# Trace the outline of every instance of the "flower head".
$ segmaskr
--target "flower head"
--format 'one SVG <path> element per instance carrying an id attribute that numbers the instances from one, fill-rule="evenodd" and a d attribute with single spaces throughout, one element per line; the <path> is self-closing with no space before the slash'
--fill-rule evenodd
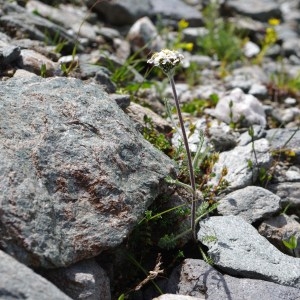
<path id="1" fill-rule="evenodd" d="M 180 53 L 178 51 L 166 49 L 164 49 L 159 52 L 154 53 L 151 58 L 146 63 L 153 64 L 156 66 L 161 68 L 166 74 L 169 74 L 171 70 L 172 70 L 183 60 L 184 56 Z"/>

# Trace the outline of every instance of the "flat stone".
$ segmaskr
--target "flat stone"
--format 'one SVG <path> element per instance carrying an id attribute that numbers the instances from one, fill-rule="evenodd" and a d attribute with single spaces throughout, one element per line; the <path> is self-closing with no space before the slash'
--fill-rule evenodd
<path id="1" fill-rule="evenodd" d="M 250 0 L 246 2 L 242 1 L 234 0 L 228 0 L 230 1 L 226 1 L 226 5 L 227 9 L 234 11 L 242 15 L 250 17 L 257 20 L 264 21 L 265 21 L 271 18 L 281 18 L 281 12 L 280 8 L 278 4 L 272 1 L 266 0 Z"/>
<path id="2" fill-rule="evenodd" d="M 223 177 L 229 184 L 228 190 L 234 190 L 238 189 L 243 188 L 249 185 L 253 185 L 257 181 L 260 168 L 265 168 L 266 170 L 270 167 L 272 160 L 269 149 L 269 142 L 265 139 L 260 139 L 254 142 L 254 147 L 256 155 L 256 159 L 253 151 L 253 147 L 252 143 L 248 144 L 244 146 L 238 146 L 231 150 L 222 152 L 219 155 L 219 159 L 214 166 L 212 171 L 216 176 L 212 178 L 209 182 L 209 184 L 217 185 L 219 181 L 224 167 L 228 168 L 227 169 L 227 175 Z M 252 162 L 253 166 L 251 169 L 249 166 L 249 160 Z"/>
<path id="3" fill-rule="evenodd" d="M 224 275 L 202 260 L 196 259 L 185 259 L 183 263 L 172 272 L 168 284 L 168 292 L 174 292 L 184 295 L 190 295 L 202 299 L 203 296 L 206 300 L 227 299 L 229 295 L 231 300 L 250 299 L 279 300 L 294 300 L 299 295 L 300 291 L 299 289 L 285 286 L 266 281 L 246 278 L 236 278 L 228 275 Z"/>
<path id="4" fill-rule="evenodd" d="M 44 278 L 37 274 L 32 270 L 19 262 L 12 257 L 0 250 L 0 299 L 7 300 L 13 299 L 17 299 L 24 300 L 22 299 L 43 300 L 55 299 L 60 300 L 72 300 L 55 286 Z"/>
<path id="5" fill-rule="evenodd" d="M 246 188 L 240 189 L 229 194 L 219 200 L 219 204 L 217 208 L 218 212 L 223 216 L 234 215 L 239 216 L 249 223 L 253 223 L 257 221 L 271 216 L 280 210 L 280 197 L 263 188 L 256 186 L 247 186 Z"/>
<path id="6" fill-rule="evenodd" d="M 300 208 L 300 182 L 279 182 L 281 183 L 268 184 L 268 189 L 281 198 L 282 205 L 292 204 L 292 206 Z"/>
<path id="7" fill-rule="evenodd" d="M 300 162 L 300 130 L 296 128 L 275 128 L 267 131 L 266 139 L 268 139 L 270 143 L 270 146 L 271 150 L 275 151 L 286 150 L 288 149 L 293 151 L 295 155 L 296 162 Z"/>
<path id="8" fill-rule="evenodd" d="M 165 177 L 174 171 L 173 162 L 144 139 L 135 129 L 131 120 L 103 90 L 95 84 L 85 84 L 81 81 L 73 78 L 54 78 L 44 79 L 37 76 L 30 78 L 14 78 L 0 83 L 1 97 L 0 138 L 0 207 L 1 215 L 0 242 L 1 248 L 27 265 L 47 268 L 68 266 L 78 261 L 96 256 L 105 250 L 119 245 L 131 230 L 160 192 Z"/>
<path id="9" fill-rule="evenodd" d="M 76 46 L 77 52 L 83 51 L 83 47 L 76 42 L 76 34 L 70 34 L 67 30 L 60 26 L 48 20 L 41 17 L 28 12 L 23 8 L 14 4 L 6 3 L 3 9 L 6 14 L 0 17 L 0 26 L 7 32 L 19 32 L 19 37 L 25 37 L 34 40 L 45 41 L 64 40 L 64 50 L 72 53 L 73 48 Z"/>
<path id="10" fill-rule="evenodd" d="M 218 267 L 229 275 L 233 275 L 255 279 L 260 279 L 300 289 L 300 260 L 284 254 L 277 249 L 263 237 L 259 234 L 255 228 L 240 217 L 234 216 L 218 216 L 211 217 L 200 222 L 200 229 L 198 233 L 198 239 L 209 248 L 208 253 L 214 261 L 214 265 Z"/>

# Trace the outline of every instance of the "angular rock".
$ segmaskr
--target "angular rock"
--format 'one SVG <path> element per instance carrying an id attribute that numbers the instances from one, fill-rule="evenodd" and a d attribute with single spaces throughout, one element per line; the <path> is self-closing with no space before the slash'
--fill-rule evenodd
<path id="1" fill-rule="evenodd" d="M 266 124 L 266 118 L 265 114 L 264 109 L 260 101 L 252 95 L 248 94 L 244 94 L 240 88 L 235 88 L 224 97 L 220 98 L 215 109 L 208 109 L 205 111 L 212 115 L 218 119 L 228 124 L 232 123 L 241 123 L 248 127 L 249 125 L 258 124 L 264 127 Z"/>
<path id="2" fill-rule="evenodd" d="M 71 300 L 71 299 L 50 282 L 44 278 L 34 272 L 30 269 L 2 251 L 0 249 L 0 299 L 7 300 L 13 299 L 17 299 L 24 300 L 22 299 L 43 300 L 55 299 L 58 300 Z"/>
<path id="3" fill-rule="evenodd" d="M 300 132 L 299 128 L 275 128 L 267 131 L 266 140 L 267 138 L 270 142 L 270 146 L 271 150 L 276 151 L 284 150 L 288 149 L 293 151 L 297 162 L 300 162 Z"/>
<path id="4" fill-rule="evenodd" d="M 157 29 L 152 22 L 148 17 L 143 17 L 135 22 L 129 31 L 127 35 L 127 39 L 130 43 L 133 52 L 136 52 L 142 49 L 147 56 L 150 51 L 155 52 L 159 51 L 166 46 L 162 39 L 159 35 Z"/>
<path id="5" fill-rule="evenodd" d="M 242 15 L 247 16 L 256 20 L 265 21 L 271 18 L 281 18 L 281 11 L 279 6 L 280 5 L 275 2 L 267 0 L 250 0 L 246 2 L 242 1 L 234 0 L 228 0 L 230 1 L 226 1 L 226 5 L 227 9 L 233 11 Z"/>
<path id="6" fill-rule="evenodd" d="M 136 123 L 137 129 L 138 127 L 141 132 L 144 127 L 145 127 L 145 123 L 144 118 L 146 117 L 150 118 L 153 122 L 153 125 L 155 129 L 159 132 L 168 133 L 172 130 L 172 128 L 168 122 L 150 109 L 146 107 L 144 107 L 136 103 L 132 103 L 127 107 L 126 112 L 131 119 Z"/>
<path id="7" fill-rule="evenodd" d="M 56 72 L 60 71 L 59 64 L 54 62 L 53 62 L 49 59 L 43 55 L 38 53 L 33 50 L 24 49 L 22 50 L 21 51 L 20 58 L 18 61 L 18 66 L 21 68 L 34 73 L 38 75 L 42 75 L 43 74 L 42 69 L 45 68 L 45 74 L 43 75 L 50 76 L 54 76 Z"/>
<path id="8" fill-rule="evenodd" d="M 85 37 L 93 41 L 97 41 L 97 37 L 95 27 L 91 25 L 88 21 L 88 16 L 86 11 L 84 11 L 78 7 L 73 7 L 69 5 L 60 4 L 59 6 L 55 7 L 45 4 L 35 0 L 28 0 L 26 6 L 26 10 L 30 13 L 37 11 L 39 15 L 44 17 L 45 19 L 49 19 L 57 24 L 62 24 L 66 29 L 70 29 L 76 34 L 81 37 Z"/>
<path id="9" fill-rule="evenodd" d="M 200 222 L 200 229 L 198 233 L 198 239 L 209 248 L 208 252 L 214 261 L 215 265 L 228 274 L 240 276 L 249 278 L 265 280 L 300 289 L 300 260 L 284 254 L 277 249 L 263 237 L 258 233 L 256 229 L 240 217 L 234 216 L 230 216 L 222 217 L 219 216 L 206 219 Z"/>
<path id="10" fill-rule="evenodd" d="M 0 27 L 6 32 L 8 32 L 14 35 L 18 32 L 18 37 L 25 36 L 30 39 L 36 40 L 53 42 L 58 41 L 64 41 L 64 51 L 70 52 L 68 54 L 72 53 L 73 48 L 76 46 L 78 52 L 83 51 L 83 47 L 76 42 L 76 36 L 68 33 L 66 29 L 48 20 L 28 12 L 23 8 L 14 4 L 6 3 L 3 9 L 6 14 L 0 17 Z"/>
<path id="11" fill-rule="evenodd" d="M 185 259 L 182 265 L 173 271 L 169 281 L 168 292 L 173 291 L 185 295 L 189 295 L 202 299 L 203 296 L 206 300 L 227 299 L 235 300 L 246 299 L 283 300 L 294 300 L 299 294 L 300 290 L 296 288 L 281 285 L 270 282 L 259 280 L 243 278 L 237 278 L 227 275 L 222 274 L 206 263 L 202 260 L 192 259 Z"/>
<path id="12" fill-rule="evenodd" d="M 52 270 L 48 270 L 45 272 L 43 272 L 43 276 L 49 280 L 62 291 L 73 299 L 101 300 L 111 300 L 110 289 L 110 282 L 108 277 L 105 272 L 97 263 L 93 258 L 88 260 L 82 261 L 75 264 L 66 268 L 61 268 Z"/>
<path id="13" fill-rule="evenodd" d="M 281 183 L 268 184 L 268 189 L 281 198 L 282 205 L 285 205 L 292 204 L 293 207 L 297 207 L 300 208 L 300 182 L 279 182 Z"/>
<path id="14" fill-rule="evenodd" d="M 254 155 L 252 143 L 245 146 L 238 146 L 231 150 L 220 153 L 218 162 L 214 166 L 212 172 L 217 175 L 211 179 L 209 183 L 214 185 L 218 184 L 221 177 L 223 168 L 226 167 L 227 169 L 227 175 L 223 178 L 229 182 L 228 190 L 234 190 L 243 188 L 249 185 L 253 185 L 257 181 L 260 167 L 266 170 L 270 167 L 272 160 L 269 149 L 269 142 L 265 139 L 261 139 L 254 142 L 255 155 Z M 252 168 L 248 165 L 250 160 L 252 163 Z"/>
<path id="15" fill-rule="evenodd" d="M 280 197 L 263 188 L 256 186 L 247 186 L 246 188 L 240 189 L 229 194 L 219 200 L 219 204 L 217 208 L 218 212 L 222 215 L 226 216 L 230 215 L 234 215 L 239 216 L 249 223 L 253 223 L 259 220 L 269 217 L 274 214 L 280 210 Z"/>
<path id="16" fill-rule="evenodd" d="M 54 78 L 44 79 L 36 76 L 28 79 L 14 78 L 0 83 L 1 96 L 0 141 L 0 210 L 1 217 L 0 236 L 0 247 L 27 265 L 48 267 L 62 267 L 97 255 L 104 250 L 120 244 L 158 194 L 164 178 L 174 170 L 172 161 L 149 143 L 134 129 L 134 125 L 122 110 L 97 85 L 84 83 L 73 78 Z"/>
<path id="17" fill-rule="evenodd" d="M 110 24 L 119 26 L 124 25 L 131 25 L 140 18 L 147 16 L 153 19 L 159 15 L 165 20 L 180 21 L 178 20 L 184 19 L 190 23 L 190 26 L 201 26 L 203 23 L 201 13 L 190 6 L 179 0 L 173 0 L 172 4 L 158 0 L 117 0 L 109 2 L 108 1 L 100 2 L 92 8 Z M 87 5 L 90 7 L 95 4 L 93 0 L 87 0 Z"/>
<path id="18" fill-rule="evenodd" d="M 92 7 L 93 5 L 93 10 L 95 11 L 110 24 L 119 26 L 124 25 L 130 25 L 140 18 L 145 16 L 149 16 L 149 12 L 151 12 L 151 5 L 149 0 L 126 0 L 106 1 L 102 1 L 95 5 L 95 0 L 86 0 L 87 6 Z"/>
<path id="19" fill-rule="evenodd" d="M 283 252 L 293 256 L 300 257 L 300 223 L 296 221 L 296 219 L 291 216 L 284 214 L 280 214 L 280 215 L 266 220 L 261 223 L 258 229 L 259 233 L 270 241 L 274 245 Z M 284 247 L 283 240 L 289 240 L 294 235 L 297 240 L 297 247 L 293 251 L 285 246 Z"/>
<path id="20" fill-rule="evenodd" d="M 204 297 L 200 297 L 202 298 L 196 297 L 188 296 L 177 294 L 164 294 L 158 297 L 152 299 L 155 300 L 202 300 L 207 299 Z"/>
<path id="21" fill-rule="evenodd" d="M 203 21 L 201 12 L 188 5 L 184 1 L 178 0 L 172 0 L 172 5 L 169 1 L 153 0 L 149 0 L 151 7 L 151 17 L 155 19 L 158 15 L 161 16 L 164 21 L 169 19 L 169 20 L 178 22 L 183 19 L 187 21 L 191 27 L 197 27 L 203 25 Z"/>
<path id="22" fill-rule="evenodd" d="M 10 45 L 3 47 L 0 46 L 0 66 L 3 67 L 3 66 L 11 63 L 18 59 L 20 55 L 20 48 L 15 46 L 8 46 Z"/>

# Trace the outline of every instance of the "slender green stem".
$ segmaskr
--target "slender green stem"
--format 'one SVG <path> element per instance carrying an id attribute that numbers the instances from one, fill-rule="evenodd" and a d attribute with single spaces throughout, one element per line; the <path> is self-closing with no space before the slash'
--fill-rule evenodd
<path id="1" fill-rule="evenodd" d="M 182 133 L 183 142 L 184 144 L 187 156 L 189 172 L 190 181 L 193 193 L 192 194 L 191 216 L 191 227 L 194 238 L 196 238 L 195 226 L 196 204 L 196 190 L 195 177 L 193 167 L 192 159 L 190 150 L 186 133 L 184 125 L 183 117 L 182 116 L 179 102 L 176 90 L 173 74 L 170 72 L 168 75 L 172 89 L 176 107 L 179 120 Z"/>

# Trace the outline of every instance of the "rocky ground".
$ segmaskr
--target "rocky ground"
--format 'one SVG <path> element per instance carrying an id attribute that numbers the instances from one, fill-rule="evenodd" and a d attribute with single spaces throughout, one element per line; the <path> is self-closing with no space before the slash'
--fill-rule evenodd
<path id="1" fill-rule="evenodd" d="M 213 299 L 300 299 L 300 61 L 300 0 L 285 0 L 213 1 L 184 0 L 46 1 L 0 1 L 0 161 L 0 299 Z M 196 242 L 190 234 L 175 238 L 190 225 L 190 194 L 181 187 L 166 181 L 169 176 L 189 184 L 185 155 L 176 125 L 176 111 L 171 107 L 170 114 L 166 114 L 165 99 L 173 106 L 172 91 L 167 78 L 158 68 L 151 68 L 147 61 L 151 54 L 164 48 L 176 49 L 184 55 L 183 65 L 176 69 L 175 81 L 183 112 L 191 150 L 194 155 L 202 145 L 196 175 L 199 203 L 206 203 L 209 213 L 200 219 Z"/>

